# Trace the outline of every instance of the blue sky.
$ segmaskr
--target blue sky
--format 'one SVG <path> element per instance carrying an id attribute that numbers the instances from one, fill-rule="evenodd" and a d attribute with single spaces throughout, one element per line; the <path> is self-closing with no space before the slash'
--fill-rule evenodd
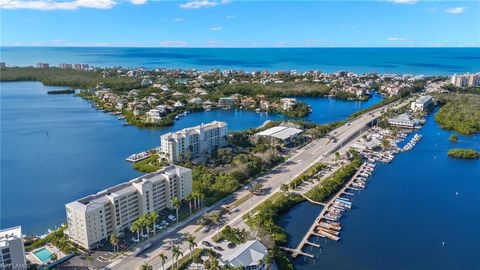
<path id="1" fill-rule="evenodd" d="M 395 0 L 373 1 L 275 1 L 209 0 L 187 1 L 101 0 L 0 0 L 1 16 L 1 46 L 91 46 L 176 47 L 396 47 L 480 46 L 480 1 L 435 1 Z"/>

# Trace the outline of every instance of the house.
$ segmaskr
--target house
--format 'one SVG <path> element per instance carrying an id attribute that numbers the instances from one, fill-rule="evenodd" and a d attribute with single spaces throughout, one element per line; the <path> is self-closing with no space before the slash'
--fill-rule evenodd
<path id="1" fill-rule="evenodd" d="M 175 109 L 184 107 L 184 106 L 180 101 L 176 101 L 178 102 L 174 102 L 176 103 L 173 105 Z"/>
<path id="2" fill-rule="evenodd" d="M 303 131 L 303 130 L 296 128 L 284 126 L 276 126 L 255 134 L 255 137 L 268 137 L 272 139 L 273 140 L 281 142 L 284 145 L 291 145 L 296 143 L 302 139 L 301 133 L 302 135 Z"/>
<path id="3" fill-rule="evenodd" d="M 193 98 L 188 101 L 190 104 L 201 105 L 202 105 L 203 101 L 201 98 L 197 97 L 196 97 L 194 98 Z"/>
<path id="4" fill-rule="evenodd" d="M 282 109 L 285 110 L 290 110 L 294 108 L 297 103 L 297 100 L 294 98 L 283 98 L 280 100 L 282 104 Z"/>
<path id="5" fill-rule="evenodd" d="M 256 102 L 254 101 L 256 100 L 251 97 L 248 97 L 241 99 L 241 104 L 243 107 L 247 107 L 254 106 Z"/>
<path id="6" fill-rule="evenodd" d="M 224 108 L 228 109 L 235 105 L 236 103 L 235 99 L 234 99 L 231 97 L 221 97 L 220 99 L 219 97 L 218 105 L 220 108 Z"/>
<path id="7" fill-rule="evenodd" d="M 406 113 L 405 113 L 393 118 L 388 119 L 388 123 L 391 125 L 403 128 L 408 128 L 412 129 L 419 125 L 419 121 L 415 119 L 414 119 L 409 115 Z"/>
<path id="8" fill-rule="evenodd" d="M 263 110 L 267 110 L 269 109 L 271 104 L 270 103 L 268 100 L 261 100 L 260 103 L 260 108 Z"/>
<path id="9" fill-rule="evenodd" d="M 244 243 L 235 248 L 235 249 L 226 255 L 222 256 L 221 260 L 224 265 L 229 266 L 235 268 L 249 269 L 250 270 L 262 269 L 263 267 L 260 263 L 268 254 L 268 250 L 260 241 L 256 240 L 252 240 Z"/>

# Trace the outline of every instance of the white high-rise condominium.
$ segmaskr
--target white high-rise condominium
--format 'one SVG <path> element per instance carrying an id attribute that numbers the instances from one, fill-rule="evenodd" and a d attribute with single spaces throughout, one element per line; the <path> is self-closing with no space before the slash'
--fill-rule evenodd
<path id="1" fill-rule="evenodd" d="M 178 166 L 171 165 L 156 172 L 147 174 L 124 183 L 115 186 L 73 202 L 66 204 L 67 222 L 68 228 L 66 232 L 70 239 L 75 243 L 86 249 L 90 249 L 94 248 L 103 240 L 113 233 L 119 233 L 128 228 L 134 220 L 146 213 L 157 211 L 172 207 L 171 202 L 173 198 L 183 199 L 192 192 L 192 173 L 190 169 Z"/>
<path id="2" fill-rule="evenodd" d="M 224 122 L 214 121 L 207 124 L 203 124 L 198 126 L 183 129 L 179 131 L 167 133 L 161 136 L 161 140 L 160 145 L 162 154 L 171 162 L 177 162 L 183 157 L 193 158 L 198 157 L 204 154 L 209 154 L 214 150 L 227 145 L 228 125 Z"/>
<path id="3" fill-rule="evenodd" d="M 0 270 L 19 269 L 27 269 L 24 247 L 22 240 L 21 226 L 16 226 L 18 227 L 14 227 L 0 230 Z"/>

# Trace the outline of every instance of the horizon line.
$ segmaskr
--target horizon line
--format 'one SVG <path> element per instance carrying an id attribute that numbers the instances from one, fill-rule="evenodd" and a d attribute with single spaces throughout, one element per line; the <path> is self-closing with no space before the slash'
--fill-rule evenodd
<path id="1" fill-rule="evenodd" d="M 469 48 L 480 49 L 480 45 L 478 46 L 282 46 L 260 46 L 256 47 L 244 46 L 221 46 L 217 47 L 209 46 L 117 46 L 113 45 L 107 46 L 99 46 L 77 45 L 56 46 L 54 45 L 0 45 L 0 48 L 134 48 L 157 49 L 320 49 L 351 48 L 364 49 L 373 48 L 378 48 L 382 49 L 387 48 L 399 48 L 403 49 L 414 48 Z"/>

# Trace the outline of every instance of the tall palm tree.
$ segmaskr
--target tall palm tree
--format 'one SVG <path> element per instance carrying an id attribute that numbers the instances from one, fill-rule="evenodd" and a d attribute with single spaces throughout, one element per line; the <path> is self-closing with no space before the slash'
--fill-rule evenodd
<path id="1" fill-rule="evenodd" d="M 140 270 L 153 270 L 153 267 L 147 263 L 144 263 L 144 264 L 140 266 Z"/>
<path id="2" fill-rule="evenodd" d="M 188 201 L 190 210 L 190 214 L 192 214 L 192 201 L 194 200 L 194 196 L 193 193 L 191 193 L 187 195 L 186 200 Z"/>
<path id="3" fill-rule="evenodd" d="M 202 204 L 204 204 L 205 194 L 201 193 L 199 193 L 199 202 L 201 209 L 204 205 Z"/>
<path id="4" fill-rule="evenodd" d="M 289 188 L 287 184 L 282 184 L 280 188 L 282 192 L 286 193 L 287 191 L 288 193 Z"/>
<path id="5" fill-rule="evenodd" d="M 164 266 L 166 261 L 168 257 L 163 253 L 160 253 L 158 256 L 160 259 L 162 266 L 162 270 L 165 270 L 165 266 Z"/>
<path id="6" fill-rule="evenodd" d="M 219 212 L 214 212 L 213 214 L 212 212 L 211 218 L 212 222 L 217 226 L 217 237 L 219 233 L 219 227 L 220 227 L 219 225 L 221 220 L 221 216 Z"/>
<path id="7" fill-rule="evenodd" d="M 179 209 L 181 205 L 181 201 L 176 197 L 174 197 L 171 202 L 172 206 L 176 209 L 176 221 L 178 224 L 179 220 Z"/>
<path id="8" fill-rule="evenodd" d="M 252 205 L 252 199 L 254 194 L 261 188 L 261 184 L 255 182 L 248 186 L 248 190 L 250 194 L 249 205 L 250 210 L 248 211 L 251 211 Z"/>
<path id="9" fill-rule="evenodd" d="M 118 252 L 118 247 L 119 239 L 117 235 L 116 234 L 112 234 L 110 237 L 110 242 L 114 249 L 114 252 Z"/>
<path id="10" fill-rule="evenodd" d="M 140 240 L 140 236 L 141 226 L 139 221 L 137 220 L 132 223 L 130 228 L 131 232 L 136 232 L 137 234 L 137 239 Z"/>
<path id="11" fill-rule="evenodd" d="M 193 250 L 197 247 L 197 243 L 195 241 L 195 237 L 191 235 L 189 235 L 186 237 L 186 241 L 187 241 L 189 245 L 190 255 L 190 259 L 192 259 L 192 256 Z"/>
<path id="12" fill-rule="evenodd" d="M 156 235 L 156 221 L 157 221 L 159 216 L 157 212 L 155 211 L 154 211 L 149 214 L 149 219 L 151 223 L 153 226 L 154 235 Z"/>
<path id="13" fill-rule="evenodd" d="M 174 246 L 176 247 L 172 248 L 172 258 L 174 259 L 174 263 L 176 260 L 176 266 L 178 269 L 178 261 L 180 260 L 178 260 L 182 255 L 183 257 L 183 253 L 180 250 L 178 246 Z"/>

